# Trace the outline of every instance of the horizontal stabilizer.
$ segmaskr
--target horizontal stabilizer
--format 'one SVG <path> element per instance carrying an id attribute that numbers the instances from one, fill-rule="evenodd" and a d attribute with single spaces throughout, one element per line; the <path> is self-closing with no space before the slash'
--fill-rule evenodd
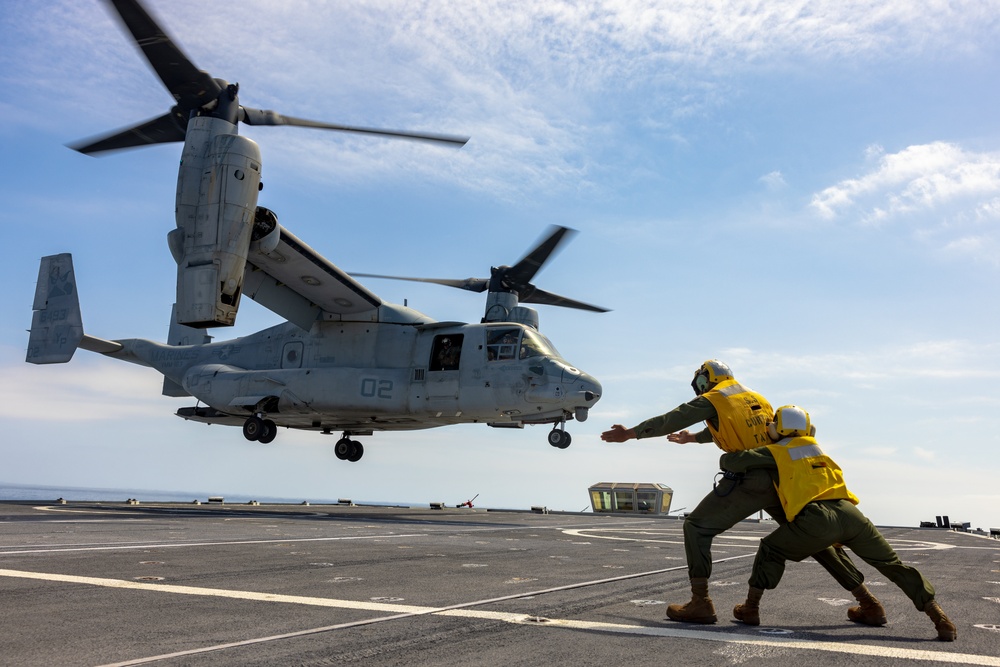
<path id="1" fill-rule="evenodd" d="M 63 363 L 70 361 L 84 337 L 82 321 L 71 254 L 64 254 L 42 257 L 33 305 L 34 310 L 26 358 L 26 362 L 38 364 Z"/>

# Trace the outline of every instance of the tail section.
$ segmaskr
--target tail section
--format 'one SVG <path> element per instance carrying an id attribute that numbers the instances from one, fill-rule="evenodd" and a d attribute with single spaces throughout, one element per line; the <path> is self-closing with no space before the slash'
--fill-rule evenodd
<path id="1" fill-rule="evenodd" d="M 26 358 L 26 362 L 38 364 L 63 363 L 70 361 L 84 337 L 82 320 L 71 253 L 42 257 L 33 305 L 33 315 Z"/>
<path id="2" fill-rule="evenodd" d="M 178 309 L 176 304 L 174 304 L 171 313 L 171 320 L 169 328 L 167 344 L 174 346 L 189 345 L 198 345 L 210 343 L 213 337 L 208 334 L 206 329 L 193 327 L 179 323 L 178 318 Z"/>
<path id="3" fill-rule="evenodd" d="M 177 314 L 178 310 L 176 304 L 173 305 L 167 343 L 173 346 L 209 344 L 212 339 L 206 329 L 192 327 L 179 323 Z M 162 395 L 172 397 L 186 397 L 192 395 L 179 384 L 165 375 L 162 388 Z"/>

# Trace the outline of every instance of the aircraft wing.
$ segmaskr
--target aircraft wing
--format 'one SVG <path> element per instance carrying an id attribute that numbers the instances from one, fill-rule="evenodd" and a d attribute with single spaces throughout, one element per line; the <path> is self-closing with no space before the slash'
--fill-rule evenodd
<path id="1" fill-rule="evenodd" d="M 276 247 L 269 252 L 251 250 L 248 255 L 243 294 L 306 330 L 323 314 L 338 316 L 357 315 L 370 311 L 374 312 L 382 303 L 381 299 L 284 228 L 279 226 L 280 238 Z"/>

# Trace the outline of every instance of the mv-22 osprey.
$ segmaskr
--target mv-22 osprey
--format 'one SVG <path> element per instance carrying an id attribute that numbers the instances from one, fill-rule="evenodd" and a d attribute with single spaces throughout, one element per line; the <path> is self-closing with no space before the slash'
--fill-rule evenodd
<path id="1" fill-rule="evenodd" d="M 184 143 L 176 194 L 176 228 L 168 234 L 168 245 L 177 263 L 177 289 L 167 344 L 138 339 L 106 340 L 84 334 L 71 254 L 42 258 L 26 361 L 39 364 L 69 362 L 77 347 L 152 368 L 164 375 L 163 395 L 196 398 L 199 404 L 177 410 L 178 417 L 206 423 L 241 426 L 247 440 L 271 443 L 280 427 L 343 434 L 334 447 L 338 459 L 358 461 L 365 450 L 354 438 L 380 431 L 421 429 L 463 423 L 519 428 L 526 424 L 552 424 L 548 443 L 563 449 L 571 444 L 566 421 L 583 421 L 602 394 L 600 382 L 570 365 L 538 330 L 538 313 L 518 302 L 550 304 L 599 312 L 606 310 L 537 289 L 530 281 L 571 231 L 557 226 L 515 265 L 493 267 L 490 278 L 458 280 L 406 278 L 488 293 L 485 315 L 480 323 L 439 322 L 406 306 L 387 303 L 280 225 L 273 211 L 257 205 L 262 163 L 258 144 L 238 134 L 238 121 L 253 125 L 292 125 L 404 138 L 462 146 L 468 138 L 318 123 L 240 105 L 237 86 L 198 70 L 137 0 L 110 0 L 114 8 L 177 104 L 166 115 L 73 147 L 86 154 L 175 141 Z M 235 340 L 212 342 L 207 328 L 234 325 L 242 295 L 247 296 L 284 318 L 287 322 Z"/>

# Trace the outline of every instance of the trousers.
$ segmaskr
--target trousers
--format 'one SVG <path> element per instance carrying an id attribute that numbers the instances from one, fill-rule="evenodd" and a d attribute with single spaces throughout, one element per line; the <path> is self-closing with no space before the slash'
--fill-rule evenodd
<path id="1" fill-rule="evenodd" d="M 917 569 L 902 563 L 895 552 L 874 525 L 848 500 L 813 501 L 804 507 L 792 522 L 783 524 L 762 540 L 754 564 L 749 586 L 764 589 L 776 588 L 783 574 L 787 560 L 800 561 L 817 551 L 836 542 L 848 546 L 853 552 L 895 584 L 910 598 L 918 611 L 923 611 L 926 603 L 934 599 L 934 588 Z"/>
<path id="2" fill-rule="evenodd" d="M 750 469 L 741 480 L 722 480 L 716 489 L 709 493 L 685 519 L 683 526 L 685 549 L 688 566 L 689 577 L 710 577 L 712 570 L 711 544 L 715 536 L 731 528 L 739 522 L 762 510 L 767 512 L 778 524 L 788 524 L 771 476 L 765 468 Z M 831 540 L 802 557 L 813 556 L 845 590 L 852 591 L 864 582 L 864 576 L 856 567 L 850 557 L 842 548 L 830 546 L 836 540 Z"/>

